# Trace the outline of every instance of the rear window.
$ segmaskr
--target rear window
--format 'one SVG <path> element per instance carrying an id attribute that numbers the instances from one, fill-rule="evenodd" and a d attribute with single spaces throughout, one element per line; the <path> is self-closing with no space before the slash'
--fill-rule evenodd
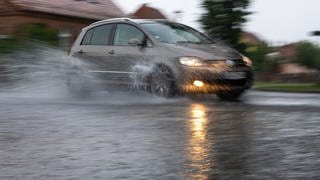
<path id="1" fill-rule="evenodd" d="M 90 45 L 91 40 L 93 32 L 93 29 L 89 29 L 91 30 L 87 31 L 83 39 L 81 44 L 84 45 Z"/>
<path id="2" fill-rule="evenodd" d="M 114 25 L 110 24 L 108 25 L 104 25 L 95 27 L 89 30 L 85 35 L 83 39 L 81 44 L 84 45 L 109 45 L 110 43 L 111 34 L 113 26 Z"/>

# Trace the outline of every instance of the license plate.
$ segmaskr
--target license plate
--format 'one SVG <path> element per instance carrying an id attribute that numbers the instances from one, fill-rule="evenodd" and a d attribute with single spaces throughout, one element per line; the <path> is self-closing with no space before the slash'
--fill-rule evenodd
<path id="1" fill-rule="evenodd" d="M 246 77 L 246 73 L 244 72 L 227 72 L 223 74 L 223 78 L 226 79 L 234 80 L 241 79 L 245 79 Z"/>

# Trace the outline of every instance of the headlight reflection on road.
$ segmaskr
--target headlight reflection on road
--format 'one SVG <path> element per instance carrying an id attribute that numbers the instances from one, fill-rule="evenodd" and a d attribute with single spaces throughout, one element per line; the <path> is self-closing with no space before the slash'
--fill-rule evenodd
<path id="1" fill-rule="evenodd" d="M 210 163 L 208 157 L 208 149 L 207 145 L 210 143 L 207 143 L 207 125 L 208 121 L 207 112 L 208 111 L 206 106 L 202 104 L 192 104 L 190 108 L 189 115 L 190 118 L 188 122 L 188 127 L 191 135 L 188 141 L 188 145 L 186 153 L 190 164 L 189 165 L 192 172 L 188 174 L 188 178 L 193 179 L 208 179 L 207 175 L 210 170 Z"/>
<path id="2" fill-rule="evenodd" d="M 206 132 L 206 126 L 208 119 L 207 120 L 206 108 L 204 105 L 198 104 L 193 104 L 191 108 L 191 125 L 192 137 L 196 139 L 194 140 L 200 141 L 205 140 Z"/>

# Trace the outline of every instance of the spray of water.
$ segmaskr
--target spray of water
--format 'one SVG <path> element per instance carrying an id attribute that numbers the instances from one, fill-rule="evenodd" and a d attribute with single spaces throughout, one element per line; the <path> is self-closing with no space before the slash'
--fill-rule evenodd
<path id="1" fill-rule="evenodd" d="M 130 92 L 121 92 L 117 91 L 109 92 L 105 85 L 100 84 L 102 80 L 93 73 L 88 73 L 92 65 L 73 57 L 68 56 L 66 52 L 48 46 L 31 43 L 30 48 L 26 48 L 4 56 L 0 56 L 0 71 L 1 75 L 0 84 L 0 96 L 30 98 L 71 99 L 69 98 L 80 100 L 85 99 L 85 102 L 91 102 L 95 103 L 98 101 L 102 103 L 114 104 L 147 103 L 158 103 L 174 101 L 176 100 L 168 100 L 163 98 L 155 97 L 143 91 L 135 91 L 135 95 Z M 133 74 L 129 77 L 132 79 L 131 89 L 140 90 L 146 90 L 147 86 L 145 83 L 147 76 L 151 71 L 153 66 L 149 64 L 137 64 L 132 67 Z"/>
<path id="2" fill-rule="evenodd" d="M 4 71 L 1 73 L 5 75 L 6 79 L 5 83 L 1 83 L 4 87 L 1 88 L 8 91 L 17 93 L 14 95 L 33 96 L 53 96 L 51 97 L 57 96 L 66 95 L 66 83 L 67 77 L 73 65 L 77 65 L 79 67 L 85 67 L 86 65 L 82 62 L 70 57 L 64 52 L 57 49 L 42 45 L 41 46 L 37 45 L 36 47 L 31 43 L 31 48 L 27 48 L 14 52 L 3 57 L 1 57 L 2 66 Z"/>
<path id="3" fill-rule="evenodd" d="M 138 63 L 131 67 L 131 71 L 133 72 L 135 72 L 130 75 L 131 82 L 132 80 L 131 89 L 138 90 L 142 90 L 147 91 L 148 89 L 148 80 L 149 76 L 154 68 L 154 64 L 140 63 Z"/>

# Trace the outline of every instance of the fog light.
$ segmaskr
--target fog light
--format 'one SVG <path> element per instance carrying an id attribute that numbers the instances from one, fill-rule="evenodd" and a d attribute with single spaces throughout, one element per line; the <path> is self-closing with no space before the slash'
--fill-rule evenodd
<path id="1" fill-rule="evenodd" d="M 204 84 L 202 81 L 196 80 L 193 82 L 193 85 L 197 87 L 201 87 L 205 85 Z"/>

